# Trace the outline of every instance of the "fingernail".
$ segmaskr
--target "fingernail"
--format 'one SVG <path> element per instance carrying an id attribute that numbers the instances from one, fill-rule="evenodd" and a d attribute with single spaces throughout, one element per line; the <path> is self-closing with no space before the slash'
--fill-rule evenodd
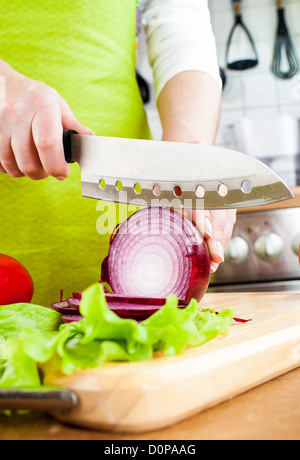
<path id="1" fill-rule="evenodd" d="M 210 253 L 213 258 L 216 259 L 215 262 L 220 263 L 224 261 L 224 250 L 221 241 L 216 241 L 212 239 L 210 240 L 208 240 L 208 244 Z"/>
<path id="2" fill-rule="evenodd" d="M 213 232 L 212 225 L 210 219 L 206 217 L 205 220 L 205 226 L 204 224 L 205 231 L 205 235 L 209 236 L 211 239 L 213 236 Z"/>
<path id="3" fill-rule="evenodd" d="M 215 263 L 211 263 L 211 272 L 214 273 L 216 272 L 219 266 L 219 264 Z"/>
<path id="4" fill-rule="evenodd" d="M 224 260 L 224 249 L 222 244 L 221 241 L 218 241 L 217 246 L 217 255 L 222 259 L 222 263 Z"/>
<path id="5" fill-rule="evenodd" d="M 58 181 L 63 181 L 68 177 L 64 176 L 60 176 L 56 178 Z"/>

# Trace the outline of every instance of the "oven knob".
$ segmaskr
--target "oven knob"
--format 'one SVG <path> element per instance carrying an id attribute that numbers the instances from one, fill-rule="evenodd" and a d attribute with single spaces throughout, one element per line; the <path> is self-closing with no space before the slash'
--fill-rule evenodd
<path id="1" fill-rule="evenodd" d="M 298 234 L 298 236 L 297 234 L 293 240 L 292 245 L 293 250 L 297 256 L 299 255 L 300 239 L 300 234 Z"/>
<path id="2" fill-rule="evenodd" d="M 278 235 L 273 233 L 269 233 L 260 237 L 255 243 L 255 251 L 258 256 L 262 259 L 268 261 L 272 261 L 278 259 L 282 253 L 283 249 L 283 241 Z"/>
<path id="3" fill-rule="evenodd" d="M 249 250 L 248 243 L 242 238 L 237 236 L 232 238 L 231 239 L 228 244 L 225 251 L 225 262 L 236 264 L 242 263 L 247 257 L 249 252 Z"/>

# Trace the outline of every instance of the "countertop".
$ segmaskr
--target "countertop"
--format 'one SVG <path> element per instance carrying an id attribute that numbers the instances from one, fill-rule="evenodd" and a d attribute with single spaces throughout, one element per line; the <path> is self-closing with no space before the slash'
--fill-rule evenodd
<path id="1" fill-rule="evenodd" d="M 300 367 L 294 366 L 295 370 L 287 372 L 252 389 L 187 419 L 163 429 L 137 434 L 123 434 L 104 431 L 95 431 L 64 424 L 44 413 L 29 413 L 25 415 L 0 416 L 0 440 L 102 440 L 108 442 L 125 440 L 130 447 L 130 441 L 177 441 L 210 440 L 300 440 Z M 259 344 L 262 329 L 268 338 L 267 342 L 270 346 L 270 339 L 280 328 L 290 331 L 295 329 L 298 335 L 299 330 L 295 325 L 299 323 L 298 296 L 291 293 L 290 304 L 286 298 L 289 294 L 244 294 L 242 298 L 237 294 L 232 294 L 207 294 L 201 302 L 203 306 L 225 307 L 229 305 L 235 305 L 234 309 L 239 317 L 249 318 L 238 314 L 248 311 L 252 313 L 253 323 L 247 323 L 248 334 L 236 331 L 230 336 L 231 354 L 234 350 L 233 344 L 240 344 L 243 337 L 250 339 L 253 347 L 257 335 Z M 271 354 L 266 346 L 267 356 L 273 358 L 263 362 L 263 369 L 268 370 L 281 361 L 287 369 L 291 369 L 291 363 L 298 361 L 298 355 L 290 359 L 291 348 L 278 347 Z M 248 375 L 245 370 L 252 356 L 248 355 L 248 359 L 240 375 Z M 262 362 L 255 364 L 256 374 L 260 372 Z M 281 343 L 286 344 L 285 335 L 280 333 Z M 298 319 L 290 328 L 290 322 L 294 317 Z M 244 381 L 242 388 L 246 388 L 248 382 Z M 278 368 L 272 375 L 279 375 Z M 212 350 L 216 348 L 214 343 L 211 343 Z M 288 343 L 292 338 L 289 332 Z M 193 349 L 189 353 L 195 355 Z M 239 373 L 239 366 L 235 371 Z M 298 337 L 295 346 L 299 342 Z"/>
<path id="2" fill-rule="evenodd" d="M 153 441 L 168 440 L 300 440 L 300 400 L 299 396 L 300 380 L 300 368 L 299 368 L 243 394 L 216 407 L 166 429 L 138 435 L 126 435 L 92 431 L 61 424 L 47 415 L 38 413 L 11 417 L 0 416 L 0 440 L 101 440 L 110 441 L 119 440 L 128 441 L 129 446 L 131 440 L 149 440 Z"/>

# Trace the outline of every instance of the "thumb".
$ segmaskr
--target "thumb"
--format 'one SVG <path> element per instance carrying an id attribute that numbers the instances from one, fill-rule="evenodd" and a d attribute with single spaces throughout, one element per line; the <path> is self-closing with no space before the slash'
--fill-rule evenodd
<path id="1" fill-rule="evenodd" d="M 91 130 L 87 127 L 81 124 L 76 118 L 72 112 L 68 104 L 65 100 L 62 99 L 61 105 L 62 121 L 63 128 L 67 129 L 71 129 L 75 131 L 79 134 L 86 135 L 94 135 L 93 131 Z"/>

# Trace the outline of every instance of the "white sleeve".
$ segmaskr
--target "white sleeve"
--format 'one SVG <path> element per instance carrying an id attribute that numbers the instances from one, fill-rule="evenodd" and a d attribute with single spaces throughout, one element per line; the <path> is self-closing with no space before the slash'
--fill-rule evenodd
<path id="1" fill-rule="evenodd" d="M 222 86 L 218 62 L 215 38 L 212 28 L 208 0 L 141 0 L 141 7 L 142 23 L 146 32 L 150 63 L 153 69 L 155 84 L 156 100 L 167 82 L 177 74 L 189 70 L 203 71 L 213 77 L 221 90 Z"/>

